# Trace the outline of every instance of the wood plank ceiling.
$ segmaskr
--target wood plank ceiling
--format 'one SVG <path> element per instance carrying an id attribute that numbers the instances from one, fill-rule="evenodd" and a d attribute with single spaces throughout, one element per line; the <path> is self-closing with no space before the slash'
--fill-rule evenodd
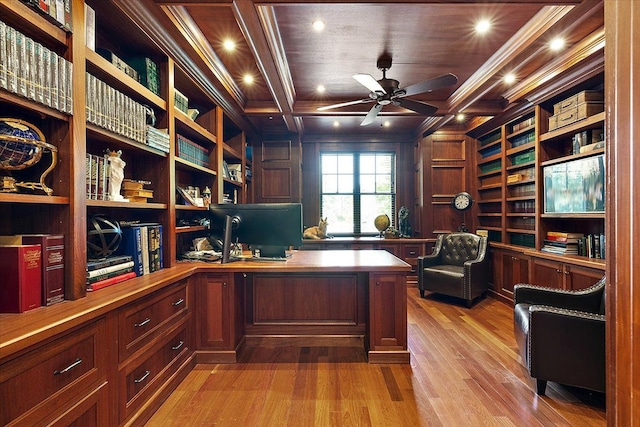
<path id="1" fill-rule="evenodd" d="M 232 111 L 231 117 L 241 118 L 258 133 L 297 132 L 305 137 L 340 134 L 344 137 L 383 139 L 402 135 L 412 138 L 445 126 L 466 127 L 526 100 L 526 96 L 544 76 L 548 79 L 594 51 L 603 40 L 603 8 L 601 0 L 547 0 L 477 2 L 471 1 L 384 2 L 380 1 L 261 1 L 241 0 L 216 2 L 191 0 L 145 0 L 134 8 L 123 1 L 116 2 L 145 28 L 140 12 L 155 19 L 154 25 L 173 35 L 175 43 L 203 69 L 203 76 L 216 76 L 217 100 Z M 392 56 L 393 63 L 386 77 L 398 80 L 401 88 L 447 73 L 454 73 L 459 80 L 456 85 L 409 97 L 438 107 L 434 115 L 426 117 L 395 105 L 386 105 L 371 125 L 359 126 L 373 102 L 320 111 L 317 107 L 367 98 L 370 91 L 351 77 L 357 73 L 369 74 L 376 79 L 383 78 L 376 66 L 377 58 L 386 51 Z M 548 44 L 557 35 L 566 38 L 566 47 L 558 52 L 549 51 Z M 483 18 L 492 22 L 489 32 L 481 36 L 474 31 L 475 24 Z M 312 30 L 312 22 L 319 19 L 327 25 L 321 33 Z M 517 77 L 514 84 L 506 85 L 502 79 L 510 71 Z M 232 39 L 237 47 L 231 52 L 224 50 L 225 39 Z M 465 121 L 459 124 L 452 117 L 459 112 L 465 113 Z M 243 79 L 246 74 L 252 75 L 255 81 L 248 85 Z M 317 91 L 318 85 L 326 87 L 324 94 Z"/>

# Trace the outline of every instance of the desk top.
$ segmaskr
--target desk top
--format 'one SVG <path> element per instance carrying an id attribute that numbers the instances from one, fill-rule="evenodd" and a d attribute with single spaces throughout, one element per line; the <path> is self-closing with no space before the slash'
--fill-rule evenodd
<path id="1" fill-rule="evenodd" d="M 276 272 L 280 273 L 301 272 L 369 272 L 373 271 L 398 272 L 408 272 L 412 270 L 410 265 L 385 250 L 332 250 L 330 251 L 293 251 L 287 261 L 253 261 L 248 259 L 225 264 L 216 263 L 200 265 L 199 270 L 222 270 L 236 272 Z"/>

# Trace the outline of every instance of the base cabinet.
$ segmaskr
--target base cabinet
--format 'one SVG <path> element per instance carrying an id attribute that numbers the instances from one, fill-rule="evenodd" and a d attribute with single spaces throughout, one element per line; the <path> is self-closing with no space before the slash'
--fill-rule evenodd
<path id="1" fill-rule="evenodd" d="M 196 337 L 197 359 L 198 363 L 236 363 L 236 348 L 244 334 L 243 325 L 244 317 L 242 311 L 244 305 L 243 296 L 244 285 L 242 286 L 245 277 L 241 274 L 229 273 L 205 273 L 197 276 L 196 280 L 198 281 L 196 292 L 197 308 Z"/>
<path id="2" fill-rule="evenodd" d="M 596 268 L 591 268 L 564 262 L 535 257 L 532 257 L 531 266 L 531 283 L 536 285 L 568 290 L 577 290 L 584 289 L 598 282 L 604 276 L 604 271 Z"/>
<path id="3" fill-rule="evenodd" d="M 499 248 L 492 248 L 490 252 L 492 260 L 493 272 L 493 291 L 497 296 L 507 300 L 513 301 L 513 289 L 515 284 L 520 283 L 527 283 L 529 280 L 529 267 L 530 257 L 520 250 L 501 247 Z"/>

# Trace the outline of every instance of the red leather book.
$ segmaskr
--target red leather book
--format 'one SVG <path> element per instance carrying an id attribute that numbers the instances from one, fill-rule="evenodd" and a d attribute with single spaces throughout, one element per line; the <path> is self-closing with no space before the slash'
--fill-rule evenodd
<path id="1" fill-rule="evenodd" d="M 42 305 L 47 306 L 64 300 L 65 276 L 64 235 L 41 234 L 35 235 L 22 235 L 22 244 L 40 244 L 42 249 Z"/>
<path id="2" fill-rule="evenodd" d="M 95 291 L 121 282 L 137 276 L 135 272 L 129 272 L 123 274 L 90 284 L 87 285 L 87 291 Z"/>
<path id="3" fill-rule="evenodd" d="M 2 286 L 0 286 L 0 312 L 7 313 L 19 313 L 39 307 L 41 303 L 41 245 L 9 245 L 0 247 L 0 268 L 2 280 Z"/>

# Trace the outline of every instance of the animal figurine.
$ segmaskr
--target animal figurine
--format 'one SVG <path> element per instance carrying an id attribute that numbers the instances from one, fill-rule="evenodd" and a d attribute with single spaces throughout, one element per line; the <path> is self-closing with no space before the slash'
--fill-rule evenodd
<path id="1" fill-rule="evenodd" d="M 328 224 L 327 218 L 321 218 L 318 225 L 310 227 L 305 229 L 303 233 L 303 239 L 311 239 L 318 240 L 330 238 L 326 233 Z"/>

